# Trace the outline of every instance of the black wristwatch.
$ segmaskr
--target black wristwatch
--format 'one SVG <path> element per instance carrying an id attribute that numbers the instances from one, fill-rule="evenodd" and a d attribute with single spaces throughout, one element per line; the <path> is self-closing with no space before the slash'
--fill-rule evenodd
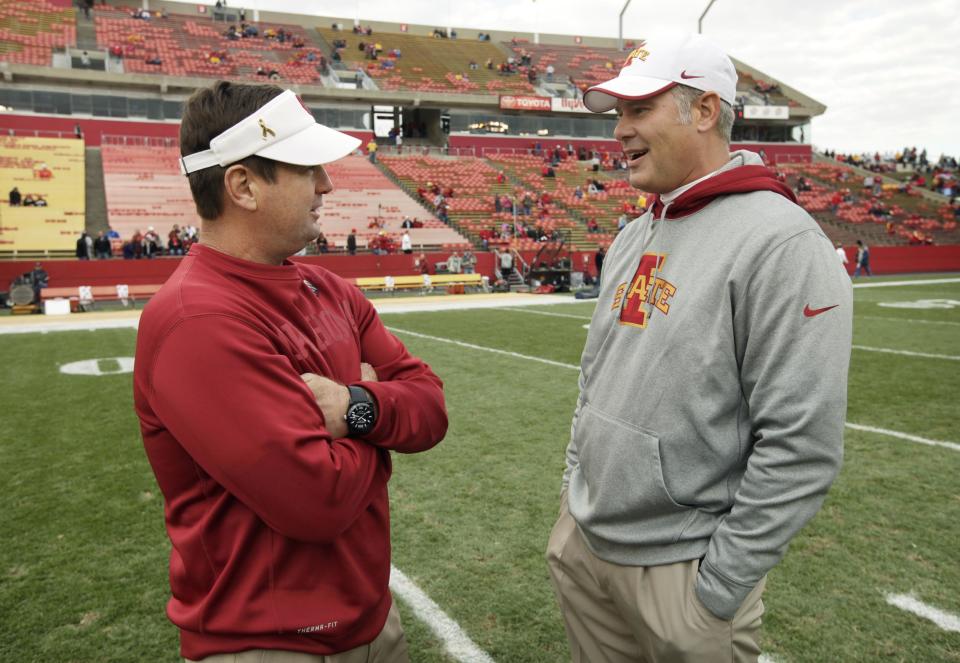
<path id="1" fill-rule="evenodd" d="M 375 403 L 367 390 L 357 385 L 348 386 L 350 398 L 345 417 L 349 436 L 361 436 L 370 433 L 375 426 L 377 416 Z"/>

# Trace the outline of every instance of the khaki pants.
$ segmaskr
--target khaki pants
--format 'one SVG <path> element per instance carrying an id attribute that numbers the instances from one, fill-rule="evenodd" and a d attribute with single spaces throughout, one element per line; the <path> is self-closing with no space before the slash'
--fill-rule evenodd
<path id="1" fill-rule="evenodd" d="M 547 550 L 547 560 L 554 588 L 562 613 L 574 663 L 756 663 L 760 650 L 757 640 L 764 608 L 761 599 L 765 578 L 752 590 L 732 621 L 725 621 L 713 615 L 701 603 L 694 590 L 700 561 L 694 560 L 659 566 L 641 567 L 621 566 L 601 560 L 588 549 L 572 517 L 564 508 L 551 534 Z"/>
<path id="2" fill-rule="evenodd" d="M 217 654 L 202 659 L 200 663 L 409 663 L 407 646 L 395 601 L 389 612 L 383 629 L 371 643 L 337 654 L 325 656 L 292 651 L 255 649 L 232 654 Z M 186 659 L 184 663 L 197 663 Z"/>

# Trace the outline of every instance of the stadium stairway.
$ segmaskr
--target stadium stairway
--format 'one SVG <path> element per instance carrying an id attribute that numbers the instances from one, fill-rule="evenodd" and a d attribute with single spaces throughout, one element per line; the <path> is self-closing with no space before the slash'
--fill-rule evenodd
<path id="1" fill-rule="evenodd" d="M 99 47 L 97 41 L 96 27 L 92 19 L 85 18 L 82 11 L 76 11 L 76 48 L 91 51 L 98 50 Z"/>
<path id="2" fill-rule="evenodd" d="M 85 147 L 85 173 L 86 209 L 85 228 L 89 235 L 94 236 L 100 231 L 106 231 L 108 227 L 106 198 L 104 182 L 104 175 L 101 151 L 99 147 Z"/>

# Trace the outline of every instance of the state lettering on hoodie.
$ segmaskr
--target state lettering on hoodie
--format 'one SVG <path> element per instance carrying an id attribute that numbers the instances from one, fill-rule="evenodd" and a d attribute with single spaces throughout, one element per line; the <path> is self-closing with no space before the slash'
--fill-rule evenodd
<path id="1" fill-rule="evenodd" d="M 666 315 L 670 313 L 670 301 L 677 292 L 677 287 L 659 275 L 666 262 L 666 254 L 647 253 L 642 256 L 635 273 L 630 281 L 619 284 L 616 290 L 611 310 L 619 310 L 619 321 L 621 325 L 646 328 L 653 307 Z"/>

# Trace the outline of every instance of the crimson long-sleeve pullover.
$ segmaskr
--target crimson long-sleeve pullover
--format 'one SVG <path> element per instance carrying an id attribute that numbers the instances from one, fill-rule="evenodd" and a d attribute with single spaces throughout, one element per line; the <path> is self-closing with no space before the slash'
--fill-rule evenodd
<path id="1" fill-rule="evenodd" d="M 391 472 L 389 451 L 416 452 L 431 448 L 443 438 L 447 425 L 441 380 L 384 328 L 369 301 L 355 288 L 322 268 L 291 263 L 275 266 L 246 262 L 197 244 L 143 312 L 139 328 L 134 377 L 134 395 L 146 451 L 164 497 L 166 526 L 171 540 L 169 617 L 181 630 L 181 654 L 190 659 L 254 648 L 295 650 L 323 655 L 344 651 L 372 641 L 382 628 L 392 601 L 388 589 L 390 554 L 387 482 Z M 344 384 L 361 384 L 373 394 L 378 410 L 378 424 L 364 439 L 332 439 L 312 393 L 299 376 L 310 371 Z M 360 361 L 374 365 L 380 382 L 360 382 Z"/>

